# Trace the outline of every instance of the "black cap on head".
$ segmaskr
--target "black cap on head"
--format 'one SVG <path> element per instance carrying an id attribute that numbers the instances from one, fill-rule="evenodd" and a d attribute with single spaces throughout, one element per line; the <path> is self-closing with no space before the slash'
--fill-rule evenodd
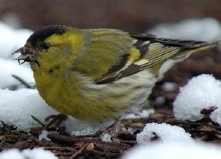
<path id="1" fill-rule="evenodd" d="M 44 27 L 36 31 L 28 38 L 27 42 L 31 43 L 31 45 L 35 47 L 39 41 L 43 41 L 44 40 L 48 37 L 54 34 L 63 34 L 66 30 L 64 25 L 51 25 Z"/>

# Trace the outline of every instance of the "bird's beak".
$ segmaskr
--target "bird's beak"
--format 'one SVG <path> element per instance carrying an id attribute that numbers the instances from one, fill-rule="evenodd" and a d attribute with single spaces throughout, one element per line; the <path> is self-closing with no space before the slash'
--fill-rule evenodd
<path id="1" fill-rule="evenodd" d="M 14 52 L 13 51 L 12 55 L 16 53 L 20 53 L 22 54 L 13 60 L 18 60 L 19 64 L 23 64 L 25 62 L 29 62 L 36 61 L 38 56 L 37 55 L 37 54 L 33 49 L 32 50 L 30 46 L 26 44 L 25 46 L 18 49 Z M 23 62 L 20 62 L 20 60 L 23 60 Z"/>

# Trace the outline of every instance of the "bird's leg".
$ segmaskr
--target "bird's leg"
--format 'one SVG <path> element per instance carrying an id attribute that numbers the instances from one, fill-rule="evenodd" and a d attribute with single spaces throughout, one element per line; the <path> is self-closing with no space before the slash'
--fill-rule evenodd
<path id="1" fill-rule="evenodd" d="M 117 118 L 116 118 L 115 122 L 108 127 L 103 130 L 100 130 L 96 132 L 96 135 L 100 137 L 104 135 L 105 133 L 109 133 L 111 136 L 114 136 L 115 133 L 118 132 L 119 126 L 120 128 L 121 120 L 120 122 L 120 117 L 119 117 Z"/>
<path id="2" fill-rule="evenodd" d="M 59 115 L 51 115 L 45 118 L 45 121 L 49 121 L 49 123 L 45 125 L 46 130 L 47 129 L 53 125 L 54 124 L 57 126 L 59 126 L 62 122 L 66 120 L 67 116 L 62 114 L 57 114 Z"/>

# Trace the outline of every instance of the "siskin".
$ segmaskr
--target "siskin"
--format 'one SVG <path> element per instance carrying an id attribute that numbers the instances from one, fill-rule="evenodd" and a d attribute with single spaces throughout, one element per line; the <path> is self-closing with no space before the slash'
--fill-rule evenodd
<path id="1" fill-rule="evenodd" d="M 14 52 L 16 53 L 21 52 L 21 55 L 15 59 L 29 62 L 34 74 L 37 89 L 42 98 L 52 107 L 63 114 L 72 116 L 79 119 L 89 121 L 102 121 L 109 118 L 116 118 L 123 115 L 128 112 L 136 112 L 141 109 L 155 84 L 162 75 L 177 62 L 181 61 L 193 53 L 216 46 L 216 44 L 212 44 L 202 41 L 197 41 L 175 40 L 159 38 L 152 35 L 146 34 L 130 35 L 129 33 L 115 29 L 78 29 L 62 25 L 51 25 L 40 29 L 32 34 L 28 39 L 25 45 Z"/>

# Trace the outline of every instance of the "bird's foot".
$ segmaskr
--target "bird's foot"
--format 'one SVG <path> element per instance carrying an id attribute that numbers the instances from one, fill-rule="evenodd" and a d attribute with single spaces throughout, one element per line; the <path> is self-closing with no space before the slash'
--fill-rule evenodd
<path id="1" fill-rule="evenodd" d="M 104 134 L 109 133 L 112 137 L 115 136 L 118 131 L 119 128 L 121 124 L 120 118 L 117 118 L 113 124 L 112 124 L 108 127 L 103 130 L 100 130 L 96 132 L 96 134 L 100 139 Z"/>
<path id="2" fill-rule="evenodd" d="M 67 116 L 62 114 L 57 114 L 59 115 L 51 115 L 45 118 L 45 121 L 50 121 L 45 125 L 45 129 L 46 129 L 50 128 L 54 123 L 56 126 L 59 126 L 61 123 L 67 119 Z"/>

